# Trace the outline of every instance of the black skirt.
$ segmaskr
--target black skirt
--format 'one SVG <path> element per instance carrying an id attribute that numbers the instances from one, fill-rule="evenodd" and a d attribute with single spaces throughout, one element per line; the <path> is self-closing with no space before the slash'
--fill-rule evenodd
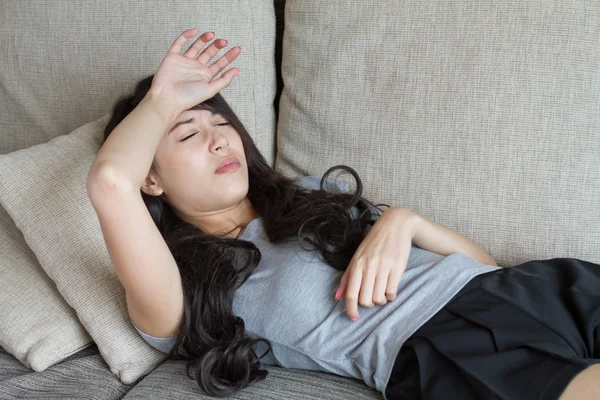
<path id="1" fill-rule="evenodd" d="M 544 260 L 536 260 L 482 274 L 475 277 L 464 287 L 437 313 L 414 333 L 403 345 L 397 356 L 385 393 L 387 400 L 406 399 L 504 399 L 509 400 L 558 399 L 572 379 L 585 368 L 600 361 L 600 265 L 574 258 L 556 258 Z"/>

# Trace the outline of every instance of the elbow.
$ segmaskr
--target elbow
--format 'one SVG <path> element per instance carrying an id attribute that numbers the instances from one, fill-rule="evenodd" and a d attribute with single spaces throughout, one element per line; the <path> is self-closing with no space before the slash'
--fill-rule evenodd
<path id="1" fill-rule="evenodd" d="M 95 200 L 111 196 L 116 193 L 121 193 L 126 190 L 129 190 L 131 185 L 126 185 L 123 180 L 117 177 L 114 171 L 109 167 L 98 166 L 96 167 L 92 166 L 88 174 L 86 184 L 87 190 L 87 194 L 93 204 Z"/>
<path id="2" fill-rule="evenodd" d="M 495 261 L 491 256 L 488 256 L 486 262 L 485 260 L 484 264 L 494 266 L 498 266 L 498 265 Z"/>

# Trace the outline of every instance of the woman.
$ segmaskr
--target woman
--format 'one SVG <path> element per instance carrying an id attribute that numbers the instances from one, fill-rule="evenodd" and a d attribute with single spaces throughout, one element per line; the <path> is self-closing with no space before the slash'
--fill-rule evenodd
<path id="1" fill-rule="evenodd" d="M 185 360 L 200 387 L 211 396 L 225 397 L 268 376 L 262 364 L 323 371 L 359 379 L 382 392 L 386 399 L 414 398 L 505 399 L 600 398 L 600 266 L 582 260 L 563 258 L 533 261 L 510 268 L 500 268 L 489 255 L 463 236 L 402 207 L 388 207 L 384 211 L 361 196 L 363 186 L 357 173 L 347 166 L 335 166 L 322 175 L 293 180 L 273 170 L 259 152 L 244 127 L 218 92 L 229 85 L 239 70 L 233 67 L 214 79 L 242 50 L 236 46 L 211 65 L 207 63 L 228 43 L 220 38 L 202 50 L 215 33 L 205 32 L 181 55 L 181 47 L 198 32 L 194 29 L 184 31 L 172 45 L 155 74 L 138 82 L 133 95 L 118 101 L 105 132 L 105 140 L 88 176 L 88 193 L 97 212 L 113 265 L 126 290 L 128 309 L 133 325 L 147 341 L 176 360 Z M 352 194 L 344 181 L 327 177 L 337 168 L 350 172 L 356 180 L 357 190 Z M 314 248 L 300 246 L 304 240 Z"/>

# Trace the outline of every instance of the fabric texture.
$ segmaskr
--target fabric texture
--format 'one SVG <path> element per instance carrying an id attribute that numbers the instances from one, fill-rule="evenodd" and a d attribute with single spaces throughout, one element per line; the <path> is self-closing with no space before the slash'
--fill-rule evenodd
<path id="1" fill-rule="evenodd" d="M 9 219 L 3 219 L 0 231 L 2 272 L 10 268 L 10 278 L 0 280 L 1 296 L 13 295 L 10 301 L 2 302 L 2 323 L 1 344 L 18 359 L 37 370 L 48 367 L 94 340 L 113 373 L 125 383 L 130 383 L 155 367 L 165 357 L 145 343 L 128 323 L 124 290 L 111 264 L 96 215 L 86 193 L 87 172 L 101 144 L 101 137 L 113 106 L 120 97 L 131 93 L 137 81 L 154 73 L 173 42 L 184 29 L 198 27 L 200 32 L 182 48 L 183 53 L 203 31 L 214 30 L 217 38 L 226 38 L 230 43 L 212 59 L 211 64 L 233 46 L 241 45 L 241 55 L 225 69 L 239 67 L 240 73 L 230 86 L 221 92 L 252 136 L 265 158 L 272 163 L 274 158 L 275 118 L 273 106 L 276 85 L 273 52 L 275 41 L 275 21 L 272 2 L 240 0 L 197 2 L 188 1 L 149 3 L 143 1 L 90 3 L 83 7 L 74 7 L 68 0 L 23 2 L 0 2 L 0 49 L 3 55 L 0 76 L 0 203 Z M 17 285 L 39 288 L 37 292 L 16 292 Z M 16 244 L 14 226 L 23 233 L 23 242 Z M 55 282 L 54 294 L 45 296 L 50 288 L 48 278 Z M 49 335 L 61 338 L 54 343 L 47 339 Z M 42 318 L 36 308 L 43 307 Z"/>
<path id="2" fill-rule="evenodd" d="M 500 266 L 515 265 L 536 258 L 573 257 L 600 263 L 600 206 L 600 94 L 600 1 L 489 0 L 344 2 L 305 0 L 286 3 L 282 64 L 284 86 L 281 97 L 277 139 L 276 169 L 289 176 L 317 175 L 333 164 L 345 164 L 357 170 L 365 184 L 364 190 L 373 202 L 404 206 L 464 234 L 490 254 Z"/>
<path id="3" fill-rule="evenodd" d="M 200 1 L 186 0 L 150 2 L 142 0 L 89 2 L 75 5 L 69 0 L 37 0 L 33 1 L 0 1 L 0 51 L 2 58 L 0 73 L 0 155 L 46 142 L 57 136 L 67 134 L 85 124 L 98 119 L 110 111 L 119 97 L 128 94 L 139 80 L 154 73 L 175 39 L 186 29 L 196 27 L 200 31 L 182 47 L 182 54 L 204 31 L 214 31 L 217 38 L 225 38 L 229 43 L 209 63 L 213 62 L 235 46 L 242 47 L 241 53 L 225 70 L 235 67 L 241 69 L 238 77 L 221 92 L 245 126 L 268 163 L 274 165 L 276 116 L 273 103 L 276 93 L 276 82 L 274 53 L 276 26 L 272 0 L 214 0 Z"/>
<path id="4" fill-rule="evenodd" d="M 199 400 L 215 400 L 199 389 L 196 381 L 186 376 L 185 361 L 175 361 L 169 360 L 162 363 L 134 384 L 124 384 L 111 373 L 98 350 L 95 344 L 76 353 L 67 359 L 40 372 L 34 373 L 2 348 L 0 346 L 0 399 L 32 399 L 55 400 L 75 399 L 98 400 L 192 399 Z M 291 399 L 314 400 L 337 400 L 341 399 L 364 400 L 381 400 L 381 394 L 361 381 L 320 372 L 281 368 L 276 366 L 264 366 L 270 372 L 266 379 L 242 390 L 232 397 L 238 400 L 287 400 Z"/>
<path id="5" fill-rule="evenodd" d="M 501 400 L 558 399 L 573 378 L 590 365 L 600 363 L 600 265 L 583 260 L 570 258 L 556 258 L 544 260 L 537 260 L 479 275 L 473 279 L 445 306 L 407 340 L 397 357 L 385 395 L 385 400 L 406 399 L 441 399 L 452 393 L 452 398 Z"/>
<path id="6" fill-rule="evenodd" d="M 111 262 L 96 213 L 87 195 L 86 181 L 89 170 L 102 143 L 103 130 L 109 120 L 107 116 L 85 125 L 68 135 L 59 136 L 46 143 L 0 156 L 0 202 L 10 215 L 49 278 L 54 282 L 59 293 L 76 312 L 80 322 L 87 332 L 80 331 L 80 340 L 87 339 L 88 334 L 98 346 L 112 373 L 125 383 L 131 383 L 155 367 L 164 357 L 144 342 L 128 323 L 125 293 Z M 11 323 L 27 324 L 21 329 L 33 329 L 30 319 L 19 320 L 16 316 L 28 313 L 26 307 L 12 319 Z M 36 329 L 45 329 L 44 325 L 37 325 Z"/>
<path id="7" fill-rule="evenodd" d="M 257 268 L 244 284 L 236 290 L 233 305 L 234 314 L 244 319 L 247 334 L 252 337 L 263 337 L 271 341 L 273 350 L 261 359 L 261 364 L 326 372 L 364 381 L 368 386 L 383 392 L 390 375 L 395 356 L 405 340 L 443 306 L 473 277 L 479 274 L 498 269 L 500 267 L 482 264 L 461 253 L 444 256 L 412 246 L 407 266 L 399 284 L 397 298 L 383 306 L 377 305 L 370 309 L 359 306 L 359 320 L 351 321 L 346 313 L 345 300 L 335 301 L 334 297 L 343 273 L 325 263 L 317 252 L 304 250 L 296 239 L 275 245 L 269 242 L 260 217 L 251 221 L 238 239 L 252 241 L 261 250 L 261 259 Z M 296 180 L 299 186 L 317 190 L 321 176 L 309 176 Z M 155 339 L 142 335 L 157 348 L 169 350 L 175 338 Z M 267 345 L 261 342 L 255 345 L 256 354 L 263 355 L 267 350 Z M 337 191 L 349 192 L 349 186 L 340 181 Z"/>
<path id="8" fill-rule="evenodd" d="M 80 322 L 75 311 L 70 307 L 57 290 L 54 283 L 43 270 L 34 254 L 27 244 L 22 234 L 4 208 L 0 207 L 0 346 L 5 349 L 25 366 L 37 372 L 42 371 L 84 348 L 93 344 L 92 340 Z"/>

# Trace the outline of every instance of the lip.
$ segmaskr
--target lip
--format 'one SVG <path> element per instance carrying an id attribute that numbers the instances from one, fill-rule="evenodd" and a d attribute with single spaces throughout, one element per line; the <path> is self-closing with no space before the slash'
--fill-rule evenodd
<path id="1" fill-rule="evenodd" d="M 232 156 L 228 156 L 224 158 L 223 158 L 219 164 L 219 165 L 215 171 L 215 173 L 224 172 L 226 171 L 219 171 L 231 164 L 237 164 L 239 167 L 239 162 L 236 157 Z"/>

